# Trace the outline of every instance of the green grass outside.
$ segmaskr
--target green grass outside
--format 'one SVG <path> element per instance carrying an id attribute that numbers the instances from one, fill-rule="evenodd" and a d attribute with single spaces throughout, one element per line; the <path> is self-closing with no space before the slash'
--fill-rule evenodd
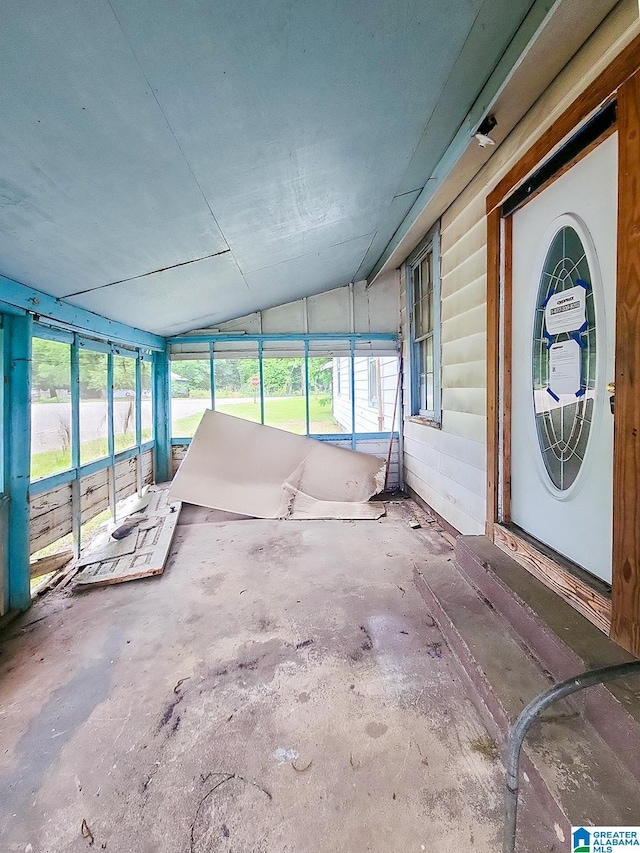
<path id="1" fill-rule="evenodd" d="M 265 424 L 298 434 L 306 434 L 305 400 L 301 397 L 274 399 L 265 397 Z M 321 434 L 344 432 L 333 417 L 330 398 L 318 395 L 309 397 L 310 432 Z M 260 422 L 260 403 L 227 403 L 217 399 L 216 410 L 220 412 L 258 423 Z M 174 421 L 172 433 L 175 437 L 192 437 L 202 417 L 202 411 Z M 329 401 L 324 406 L 320 401 L 324 399 Z"/>
<path id="2" fill-rule="evenodd" d="M 67 470 L 71 467 L 71 449 L 57 450 L 45 451 L 31 455 L 31 480 L 37 480 Z M 108 455 L 108 442 L 106 438 L 98 438 L 81 444 L 81 465 L 103 458 Z M 133 432 L 114 436 L 115 454 L 130 448 L 135 444 L 135 436 Z M 144 428 L 142 432 L 142 443 L 152 440 L 152 432 L 150 428 Z"/>

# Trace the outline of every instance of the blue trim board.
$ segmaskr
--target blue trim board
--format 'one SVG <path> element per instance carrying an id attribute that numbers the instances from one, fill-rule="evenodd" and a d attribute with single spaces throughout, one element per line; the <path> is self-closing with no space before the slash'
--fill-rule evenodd
<path id="1" fill-rule="evenodd" d="M 5 332 L 10 334 L 8 368 L 8 384 L 9 406 L 4 438 L 8 446 L 6 475 L 10 500 L 8 511 L 8 552 L 7 569 L 8 605 L 10 610 L 22 611 L 30 606 L 30 585 L 29 492 L 31 431 L 30 406 L 32 334 L 32 315 L 7 317 Z"/>
<path id="2" fill-rule="evenodd" d="M 153 396 L 155 452 L 154 463 L 155 478 L 156 482 L 166 482 L 170 476 L 171 405 L 170 392 L 170 363 L 166 346 L 163 351 L 155 353 L 154 359 L 153 382 L 154 391 Z"/>
<path id="3" fill-rule="evenodd" d="M 167 339 L 169 344 L 203 343 L 210 343 L 237 341 L 256 342 L 268 342 L 277 341 L 282 342 L 293 341 L 297 342 L 326 341 L 398 341 L 399 337 L 398 333 L 318 333 L 296 334 L 253 334 L 235 333 L 233 334 L 204 334 L 175 336 Z"/>
<path id="4" fill-rule="evenodd" d="M 66 325 L 71 329 L 101 336 L 111 341 L 132 344 L 156 350 L 164 350 L 165 342 L 162 337 L 131 326 L 110 320 L 102 316 L 78 307 L 0 275 L 0 299 L 10 305 L 41 317 L 46 317 Z"/>
<path id="5" fill-rule="evenodd" d="M 350 395 L 351 405 L 352 449 L 355 449 L 356 443 L 354 430 L 355 430 L 356 411 L 355 388 L 355 342 L 352 338 L 350 342 L 350 348 L 351 352 L 350 357 Z"/>
<path id="6" fill-rule="evenodd" d="M 363 443 L 368 441 L 383 440 L 390 440 L 392 433 L 388 432 L 370 433 L 355 433 L 323 434 L 311 434 L 307 437 L 321 441 L 347 441 L 352 442 L 354 438 L 356 443 Z M 171 438 L 171 446 L 187 446 L 191 443 L 193 439 L 189 437 Z M 395 430 L 393 434 L 394 439 L 399 439 L 399 433 Z"/>
<path id="7" fill-rule="evenodd" d="M 305 391 L 304 389 L 305 397 L 305 432 L 308 437 L 310 433 L 310 412 L 309 389 L 309 341 L 304 341 L 304 353 Z"/>
<path id="8" fill-rule="evenodd" d="M 260 389 L 260 398 L 261 424 L 264 425 L 265 415 L 264 377 L 263 345 L 263 341 L 258 341 L 258 348 L 259 371 Z"/>
<path id="9" fill-rule="evenodd" d="M 38 495 L 87 476 L 110 467 L 135 456 L 147 452 L 155 447 L 155 441 L 149 441 L 141 445 L 119 452 L 112 457 L 106 456 L 83 465 L 78 468 L 71 468 L 48 477 L 33 481 L 30 485 L 30 492 L 32 496 Z"/>
<path id="10" fill-rule="evenodd" d="M 136 446 L 139 447 L 142 442 L 142 409 L 141 405 L 142 401 L 141 363 L 140 359 L 136 359 L 135 370 L 135 378 L 136 382 L 135 395 L 135 403 L 136 407 L 135 412 L 135 434 Z"/>
<path id="11" fill-rule="evenodd" d="M 74 344 L 71 348 L 71 392 L 72 410 L 71 449 L 72 465 L 74 472 L 74 476 L 72 480 L 72 527 L 74 554 L 76 560 L 79 555 L 81 547 L 81 500 L 77 472 L 80 467 L 81 454 L 80 449 L 80 388 L 79 349 L 77 336 L 74 336 Z"/>

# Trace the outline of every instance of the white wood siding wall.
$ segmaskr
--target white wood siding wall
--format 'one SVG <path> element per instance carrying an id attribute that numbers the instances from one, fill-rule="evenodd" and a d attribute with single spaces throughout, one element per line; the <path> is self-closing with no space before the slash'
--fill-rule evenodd
<path id="1" fill-rule="evenodd" d="M 351 432 L 351 397 L 350 374 L 350 356 L 333 358 L 332 403 L 333 418 L 340 424 L 344 431 Z"/>
<path id="2" fill-rule="evenodd" d="M 394 427 L 394 407 L 397 383 L 398 359 L 394 357 L 378 357 L 380 377 L 381 406 L 369 406 L 369 358 L 355 356 L 354 361 L 355 399 L 355 431 L 367 433 L 396 430 L 400 429 L 396 418 Z M 351 431 L 350 366 L 350 358 L 334 359 L 333 368 L 334 375 L 333 384 L 333 410 L 335 419 L 341 424 L 346 431 Z M 341 373 L 341 394 L 337 395 L 337 379 L 338 369 Z"/>
<path id="3" fill-rule="evenodd" d="M 401 295 L 405 375 L 403 398 L 404 424 L 404 482 L 459 531 L 476 534 L 484 532 L 486 464 L 485 460 L 486 398 L 485 336 L 486 261 L 485 252 L 470 251 L 469 245 L 483 229 L 458 230 L 458 239 L 454 239 L 455 221 L 449 225 L 444 215 L 441 235 L 442 257 L 442 423 L 439 429 L 411 417 L 408 331 L 404 275 L 401 280 Z M 459 264 L 456 259 L 468 250 L 470 254 L 469 261 Z M 477 220 L 483 219 L 484 208 Z"/>
<path id="4" fill-rule="evenodd" d="M 404 456 L 405 482 L 437 512 L 462 533 L 471 534 L 483 533 L 486 515 L 486 233 L 486 197 L 497 183 L 542 134 L 631 40 L 640 31 L 637 0 L 623 0 L 609 16 L 501 145 L 475 178 L 441 218 L 442 338 L 442 428 L 438 429 L 411 419 L 408 391 L 410 387 L 407 316 L 404 274 L 401 274 L 400 297 L 405 374 L 404 381 Z"/>

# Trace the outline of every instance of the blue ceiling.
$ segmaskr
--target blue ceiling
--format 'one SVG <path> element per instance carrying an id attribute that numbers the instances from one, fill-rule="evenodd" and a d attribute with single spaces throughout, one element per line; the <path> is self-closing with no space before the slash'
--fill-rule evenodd
<path id="1" fill-rule="evenodd" d="M 0 273 L 106 316 L 162 334 L 172 334 L 327 290 L 368 274 L 410 208 L 532 4 L 532 0 L 273 0 L 92 0 L 6 0 L 0 40 Z"/>

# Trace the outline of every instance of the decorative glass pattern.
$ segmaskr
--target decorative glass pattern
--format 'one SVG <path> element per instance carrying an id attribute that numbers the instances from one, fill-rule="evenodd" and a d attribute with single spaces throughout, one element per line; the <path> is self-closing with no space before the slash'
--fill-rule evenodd
<path id="1" fill-rule="evenodd" d="M 540 450 L 546 471 L 554 487 L 562 492 L 569 489 L 576 480 L 585 456 L 593 415 L 596 369 L 596 318 L 591 275 L 583 243 L 577 231 L 571 225 L 560 228 L 551 241 L 542 270 L 538 290 L 533 335 L 532 372 L 535 421 Z M 545 319 L 545 307 L 551 297 L 577 286 L 584 287 L 586 320 L 581 330 L 549 335 Z M 580 388 L 573 394 L 554 394 L 550 387 L 550 364 L 549 351 L 552 344 L 573 340 L 580 345 Z"/>

